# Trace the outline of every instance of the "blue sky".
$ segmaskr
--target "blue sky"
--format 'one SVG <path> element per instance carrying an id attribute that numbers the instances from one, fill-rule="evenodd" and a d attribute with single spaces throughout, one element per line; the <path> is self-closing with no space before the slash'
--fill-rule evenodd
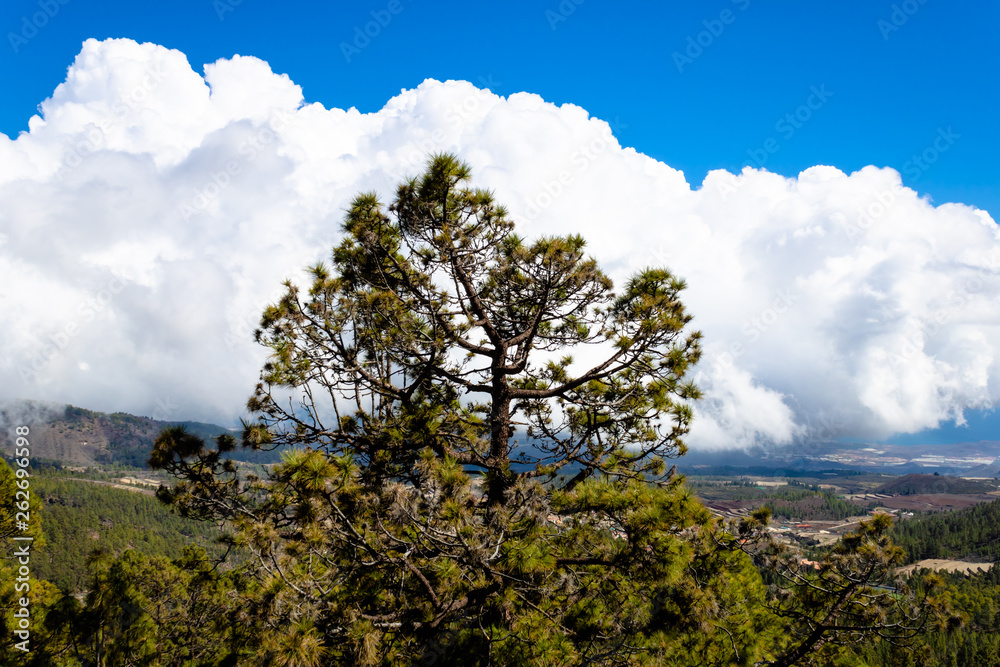
<path id="1" fill-rule="evenodd" d="M 464 80 L 508 99 L 487 103 L 535 146 L 534 175 L 504 148 L 514 140 L 474 114 L 462 121 L 484 135 L 471 152 L 523 175 L 497 184 L 538 203 L 542 180 L 562 163 L 547 141 L 573 135 L 559 150 L 606 144 L 566 109 L 528 112 L 510 96 L 526 90 L 555 105 L 572 104 L 609 123 L 619 143 L 659 161 L 655 193 L 647 188 L 648 166 L 622 151 L 594 156 L 607 176 L 596 188 L 582 171 L 569 175 L 578 192 L 609 200 L 662 195 L 669 204 L 640 212 L 650 218 L 664 210 L 679 212 L 676 221 L 623 251 L 611 236 L 600 245 L 602 220 L 595 217 L 583 231 L 624 266 L 644 252 L 683 270 L 715 360 L 733 352 L 707 379 L 718 439 L 793 439 L 806 431 L 828 436 L 823 406 L 834 405 L 836 432 L 853 438 L 884 438 L 965 412 L 971 425 L 897 436 L 894 442 L 979 440 L 994 437 L 1000 418 L 979 408 L 1000 402 L 1000 308 L 1000 269 L 989 250 L 1000 243 L 970 210 L 933 209 L 894 189 L 883 171 L 840 180 L 825 172 L 794 181 L 801 171 L 827 164 L 849 175 L 869 165 L 893 168 L 918 196 L 979 207 L 1000 220 L 1000 130 L 996 121 L 1000 84 L 1000 3 L 933 0 L 815 2 L 725 0 L 703 3 L 615 3 L 581 0 L 492 4 L 404 0 L 342 3 L 211 0 L 142 1 L 9 0 L 0 7 L 0 132 L 15 139 L 62 81 L 86 39 L 126 38 L 180 50 L 199 76 L 206 65 L 238 54 L 257 57 L 300 87 L 305 102 L 373 114 L 426 79 Z M 85 263 L 38 247 L 0 246 L 0 275 L 6 258 L 36 258 L 39 274 L 60 274 L 66 304 L 100 293 L 127 254 L 161 243 L 154 277 L 129 278 L 103 326 L 101 317 L 36 369 L 20 395 L 79 403 L 99 390 L 118 399 L 86 407 L 185 413 L 177 416 L 222 420 L 228 408 L 194 414 L 183 400 L 181 358 L 200 354 L 188 331 L 173 330 L 142 304 L 152 294 L 170 294 L 189 305 L 175 252 L 161 242 L 162 212 L 150 209 L 127 235 L 97 215 L 87 231 L 96 244 Z M 97 154 L 136 161 L 124 174 L 102 173 L 111 190 L 145 192 L 150 201 L 171 201 L 178 179 L 194 182 L 181 201 L 203 190 L 215 163 L 240 153 L 234 138 L 259 109 L 218 124 L 186 82 L 170 118 L 159 118 L 171 100 L 116 121 Z M 131 95 L 127 59 L 164 57 L 120 44 L 96 47 L 69 95 L 50 104 L 53 122 L 17 155 L 54 155 L 58 161 L 86 135 L 72 107 L 82 98 L 100 113 L 86 81 L 107 79 L 107 94 Z M 444 126 L 438 110 L 469 97 L 458 88 L 419 90 L 406 99 L 428 115 L 393 126 L 394 110 L 385 111 L 382 136 L 339 116 L 313 124 L 317 146 L 332 151 L 348 135 L 401 152 L 412 137 Z M 227 301 L 254 306 L 278 279 L 212 273 L 219 266 L 214 251 L 241 246 L 250 257 L 257 248 L 183 215 L 177 238 L 206 247 L 201 284 L 219 287 L 203 316 Z M 23 225 L 52 224 L 52 239 L 79 224 L 64 212 L 105 205 L 97 194 L 85 201 L 70 180 L 53 180 L 43 167 L 36 177 L 40 194 L 34 206 L 0 180 L 0 222 L 6 209 Z M 0 358 L 0 379 L 17 366 L 19 344 L 34 358 L 74 322 L 47 321 L 45 282 L 40 277 L 16 335 Z M 697 189 L 710 170 L 738 171 L 746 164 L 791 178 L 780 186 L 758 172 L 736 201 L 704 191 L 695 209 L 685 188 L 675 190 L 668 164 Z M 295 105 L 296 94 L 244 63 L 215 71 L 217 83 L 283 93 Z M 227 349 L 203 352 L 223 369 L 246 363 L 229 341 L 251 316 L 230 313 L 212 323 Z M 275 196 L 286 210 L 341 210 L 339 200 L 355 183 L 326 181 L 337 194 L 318 199 L 292 190 Z M 300 258 L 308 244 L 327 244 L 325 212 L 314 220 L 288 221 L 287 239 L 302 235 L 302 247 L 277 249 L 276 257 Z M 901 204 L 872 228 L 829 223 L 851 219 L 889 191 Z M 685 214 L 703 222 L 714 240 L 683 239 Z M 151 155 L 171 169 L 145 178 L 140 156 Z M 251 166 L 262 177 L 283 178 L 280 164 L 259 160 Z M 111 334 L 125 337 L 116 349 L 135 353 L 118 358 L 99 347 Z M 832 278 L 817 270 L 838 257 L 853 267 Z M 227 400 L 249 387 L 245 368 L 224 394 Z M 222 193 L 234 202 L 261 188 L 240 185 Z M 573 211 L 566 197 L 539 218 Z M 185 144 L 172 147 L 157 139 L 164 127 Z M 794 250 L 787 239 L 810 237 L 813 244 Z M 774 313 L 769 305 L 790 288 L 792 295 Z M 247 221 L 212 213 L 235 230 Z M 307 159 L 298 168 L 318 180 L 313 164 Z M 139 367 L 149 375 L 145 386 L 132 376 Z M 753 234 L 730 226 L 736 216 Z M 167 68 L 187 82 L 175 61 Z"/>
<path id="2" fill-rule="evenodd" d="M 1000 58 L 997 54 L 1000 5 L 991 1 L 805 2 L 755 0 L 651 3 L 586 1 L 485 3 L 400 1 L 401 9 L 363 50 L 346 58 L 342 48 L 376 13 L 387 11 L 389 2 L 265 2 L 258 0 L 103 1 L 7 0 L 0 9 L 0 23 L 7 38 L 0 52 L 0 87 L 4 92 L 0 129 L 10 137 L 27 128 L 27 119 L 61 80 L 85 38 L 122 37 L 153 42 L 186 52 L 194 67 L 236 54 L 258 56 L 302 86 L 307 101 L 374 112 L 402 88 L 413 88 L 426 78 L 461 79 L 488 86 L 498 94 L 531 91 L 554 103 L 572 102 L 603 119 L 615 120 L 619 141 L 681 170 L 695 186 L 709 169 L 737 169 L 747 162 L 789 176 L 815 164 L 829 164 L 850 173 L 868 164 L 892 167 L 903 173 L 904 183 L 940 202 L 955 200 L 1000 212 L 1000 163 L 995 153 L 1000 141 L 997 107 L 1000 96 Z M 776 129 L 777 122 L 807 102 L 812 87 L 824 86 L 833 96 L 789 137 L 789 125 Z M 959 138 L 925 170 L 913 158 L 933 149 L 939 130 L 950 128 Z M 10 37 L 33 33 L 23 24 L 48 4 L 51 17 L 26 44 Z M 773 137 L 779 150 L 765 156 L 759 151 Z M 690 48 L 693 63 L 674 59 Z M 701 34 L 701 53 L 687 41 Z"/>

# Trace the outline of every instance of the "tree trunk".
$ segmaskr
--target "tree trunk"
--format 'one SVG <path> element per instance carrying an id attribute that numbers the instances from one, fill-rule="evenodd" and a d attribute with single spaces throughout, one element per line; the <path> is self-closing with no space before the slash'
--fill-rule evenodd
<path id="1" fill-rule="evenodd" d="M 511 396 L 505 377 L 496 373 L 493 382 L 494 388 L 490 419 L 490 448 L 488 460 L 489 469 L 487 479 L 487 496 L 488 506 L 492 509 L 502 507 L 504 500 L 504 495 L 511 483 L 509 460 L 511 429 L 510 418 Z"/>

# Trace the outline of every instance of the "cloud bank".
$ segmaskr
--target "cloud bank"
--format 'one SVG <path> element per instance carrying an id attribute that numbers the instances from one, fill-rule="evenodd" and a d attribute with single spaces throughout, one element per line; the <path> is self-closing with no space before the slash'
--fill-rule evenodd
<path id="1" fill-rule="evenodd" d="M 399 178 L 417 173 L 431 151 L 454 151 L 473 166 L 476 183 L 492 189 L 511 210 L 524 235 L 580 233 L 617 283 L 644 266 L 665 264 L 688 281 L 687 302 L 707 340 L 697 379 L 705 391 L 690 444 L 706 448 L 845 436 L 879 438 L 962 420 L 965 410 L 992 407 L 1000 398 L 1000 308 L 1000 237 L 989 213 L 956 202 L 937 206 L 904 186 L 895 170 L 867 167 L 850 175 L 819 165 L 790 178 L 747 167 L 742 173 L 711 172 L 700 186 L 689 184 L 681 172 L 618 143 L 612 126 L 574 105 L 555 106 L 527 92 L 501 97 L 465 82 L 426 81 L 370 114 L 306 104 L 298 86 L 257 58 L 240 56 L 206 65 L 202 77 L 179 51 L 128 40 L 88 41 L 60 85 L 16 140 L 0 134 L 0 305 L 6 321 L 0 332 L 0 382 L 7 394 L 152 416 L 229 422 L 241 413 L 265 354 L 250 339 L 261 309 L 301 267 L 326 257 L 336 242 L 344 209 L 357 191 L 374 189 L 389 199 Z"/>

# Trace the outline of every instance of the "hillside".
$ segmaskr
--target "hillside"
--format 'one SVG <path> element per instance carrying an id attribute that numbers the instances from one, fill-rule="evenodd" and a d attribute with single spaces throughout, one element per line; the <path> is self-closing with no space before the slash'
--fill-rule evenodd
<path id="1" fill-rule="evenodd" d="M 195 543 L 206 548 L 214 556 L 224 551 L 216 542 L 219 532 L 213 524 L 181 518 L 152 496 L 80 479 L 61 478 L 55 471 L 33 478 L 32 489 L 42 503 L 42 524 L 47 543 L 38 559 L 33 560 L 33 572 L 37 577 L 51 581 L 64 590 L 79 592 L 87 588 L 90 577 L 86 563 L 93 550 L 101 550 L 115 556 L 127 549 L 135 549 L 145 554 L 175 558 L 180 556 L 185 544 Z"/>
<path id="2" fill-rule="evenodd" d="M 165 427 L 181 425 L 191 432 L 207 440 L 232 431 L 218 425 L 187 421 L 161 421 L 122 412 L 105 413 L 68 405 L 63 406 L 43 405 L 27 401 L 4 403 L 0 408 L 0 424 L 21 424 L 19 415 L 30 413 L 32 456 L 38 459 L 48 459 L 70 466 L 101 466 L 116 465 L 143 469 L 156 437 Z M 232 454 L 232 459 L 254 463 L 273 463 L 281 459 L 278 452 L 257 452 L 238 450 Z M 11 450 L 10 429 L 0 429 L 0 446 L 5 453 Z"/>
<path id="3" fill-rule="evenodd" d="M 961 510 L 908 520 L 896 524 L 893 529 L 892 539 L 907 551 L 908 563 L 930 558 L 957 558 L 978 561 L 992 561 L 1000 556 L 1000 500 Z"/>
<path id="4" fill-rule="evenodd" d="M 973 480 L 944 475 L 909 474 L 891 480 L 876 489 L 875 493 L 895 495 L 955 494 L 975 494 L 988 493 L 996 490 L 996 484 L 987 481 Z"/>

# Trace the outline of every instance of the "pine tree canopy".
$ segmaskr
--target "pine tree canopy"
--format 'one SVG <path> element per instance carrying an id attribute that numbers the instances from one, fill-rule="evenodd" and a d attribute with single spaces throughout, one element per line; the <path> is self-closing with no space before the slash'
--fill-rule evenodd
<path id="1" fill-rule="evenodd" d="M 149 462 L 181 480 L 158 495 L 184 515 L 227 524 L 231 546 L 247 556 L 241 606 L 260 634 L 267 665 L 667 665 L 792 664 L 838 631 L 815 609 L 848 603 L 826 596 L 802 597 L 815 575 L 802 572 L 780 605 L 755 568 L 748 542 L 760 540 L 760 524 L 731 535 L 691 494 L 667 462 L 683 453 L 698 389 L 685 377 L 700 357 L 700 338 L 680 298 L 686 284 L 662 266 L 641 270 L 616 290 L 576 235 L 525 240 L 490 192 L 469 187 L 470 168 L 452 155 L 435 155 L 421 176 L 402 182 L 388 207 L 374 193 L 360 194 L 349 207 L 330 265 L 313 266 L 308 292 L 288 281 L 283 297 L 264 311 L 256 339 L 271 351 L 251 399 L 241 445 L 253 449 L 287 448 L 285 459 L 262 478 L 245 475 L 224 453 L 237 443 L 223 436 L 214 450 L 179 427 L 162 432 Z M 879 527 L 833 555 L 842 570 L 868 557 L 882 576 L 893 557 Z M 870 591 L 862 575 L 840 592 L 852 600 Z M 865 618 L 887 623 L 891 610 L 881 617 L 877 601 Z"/>

